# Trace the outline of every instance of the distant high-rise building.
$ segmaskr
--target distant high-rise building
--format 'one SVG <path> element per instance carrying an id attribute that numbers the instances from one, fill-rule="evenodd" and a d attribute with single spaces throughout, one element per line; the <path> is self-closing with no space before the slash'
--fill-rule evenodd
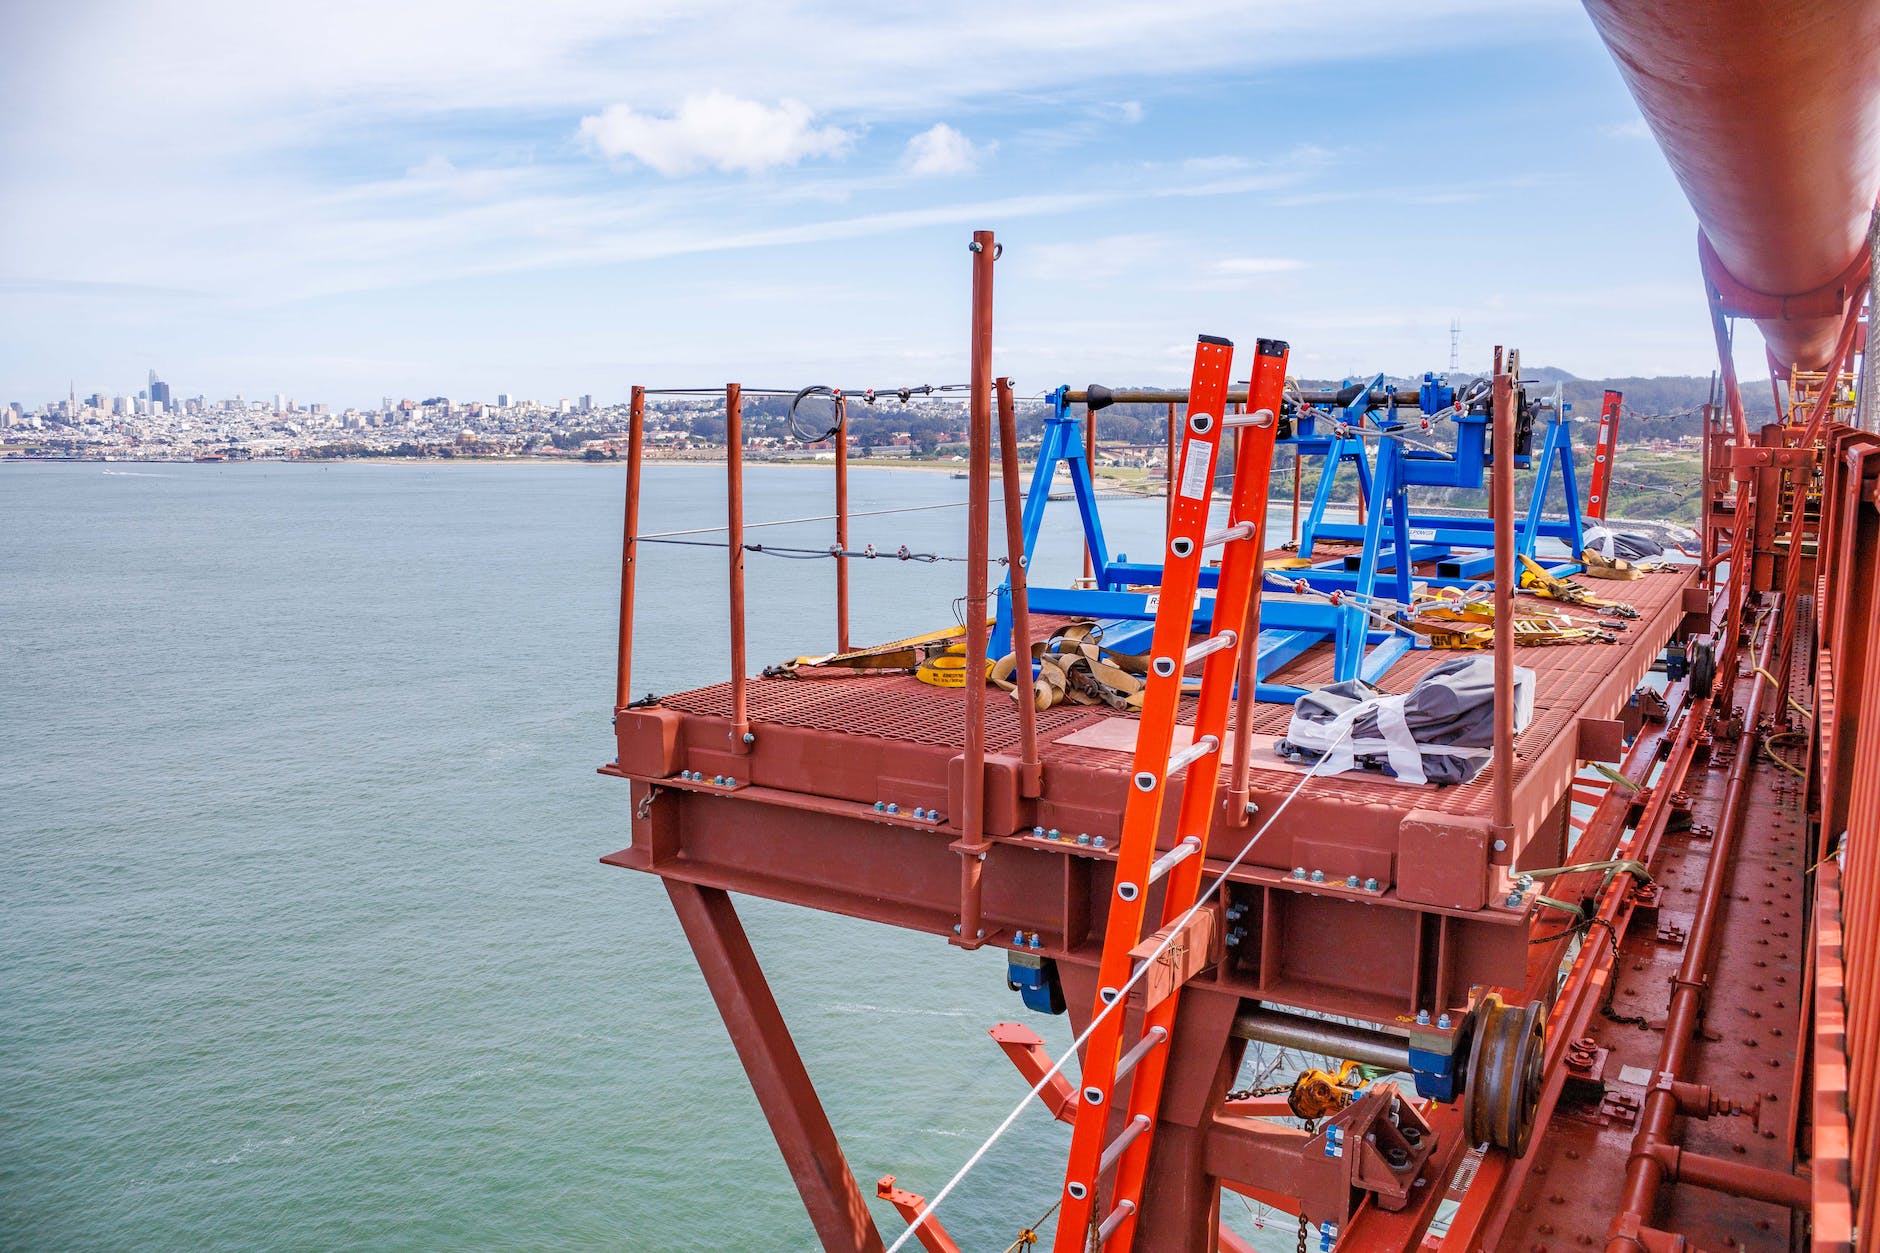
<path id="1" fill-rule="evenodd" d="M 579 406 L 581 414 L 590 414 L 593 410 L 593 403 L 591 395 L 584 394 L 580 399 Z"/>
<path id="2" fill-rule="evenodd" d="M 288 402 L 285 394 L 280 393 L 276 393 L 274 397 L 274 411 L 277 413 L 284 413 L 288 411 Z"/>
<path id="3" fill-rule="evenodd" d="M 508 409 L 511 405 L 511 398 L 509 393 L 498 393 L 496 399 L 496 406 L 501 409 Z"/>

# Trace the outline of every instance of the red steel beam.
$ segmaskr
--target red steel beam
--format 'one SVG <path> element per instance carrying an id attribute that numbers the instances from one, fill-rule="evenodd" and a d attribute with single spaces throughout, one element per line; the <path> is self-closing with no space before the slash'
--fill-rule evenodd
<path id="1" fill-rule="evenodd" d="M 824 1249 L 837 1253 L 881 1253 L 883 1243 L 824 1111 L 727 892 L 665 878 L 666 890 Z"/>
<path id="2" fill-rule="evenodd" d="M 632 388 L 630 398 L 628 452 L 624 511 L 617 655 L 617 678 L 614 706 L 616 713 L 631 702 L 631 660 L 636 578 L 637 536 L 642 458 L 645 388 L 637 385 Z"/>

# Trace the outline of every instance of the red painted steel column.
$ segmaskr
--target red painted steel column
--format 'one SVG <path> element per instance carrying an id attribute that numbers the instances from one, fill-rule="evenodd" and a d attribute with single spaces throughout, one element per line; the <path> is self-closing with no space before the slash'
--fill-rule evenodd
<path id="1" fill-rule="evenodd" d="M 727 494 L 727 519 L 729 569 L 731 694 L 733 707 L 731 736 L 733 752 L 747 752 L 751 734 L 748 720 L 745 639 L 745 554 L 743 542 L 741 387 L 733 382 L 726 387 Z"/>
<path id="2" fill-rule="evenodd" d="M 631 702 L 631 655 L 636 577 L 637 541 L 645 395 L 644 386 L 634 386 L 631 391 L 629 418 L 628 457 L 625 494 L 617 655 L 617 676 L 615 710 L 619 711 Z"/>
<path id="3" fill-rule="evenodd" d="M 1021 793 L 1027 796 L 1038 796 L 1041 785 L 1035 701 L 1031 687 L 1028 661 L 1031 636 L 1022 519 L 1023 494 L 1018 457 L 1014 396 L 1010 379 L 1002 378 L 997 381 L 1002 488 L 1011 610 L 1012 646 L 1017 668 L 1013 678 L 1023 696 L 1018 701 L 1021 748 Z"/>
<path id="4" fill-rule="evenodd" d="M 856 1253 L 877 1253 L 884 1248 L 860 1189 L 851 1172 L 727 892 L 667 878 L 662 881 L 824 1249 Z"/>
<path id="5" fill-rule="evenodd" d="M 1741 828 L 1745 785 L 1757 756 L 1753 750 L 1765 683 L 1753 675 L 1743 713 L 1744 736 L 1748 738 L 1731 764 L 1711 852 L 1677 978 L 1673 982 L 1655 1075 L 1677 1079 L 1685 1068 L 1689 1049 L 1697 1029 L 1725 889 L 1734 868 L 1736 841 Z M 1676 1097 L 1667 1087 L 1652 1088 L 1645 1097 L 1628 1166 L 1621 1206 L 1614 1220 L 1607 1253 L 1627 1253 L 1637 1242 L 1620 1232 L 1628 1221 L 1641 1225 L 1649 1218 L 1667 1170 L 1653 1148 L 1666 1142 L 1678 1109 Z M 1768 670 L 1779 631 L 1771 630 L 1765 634 L 1759 667 Z M 1734 671 L 1719 671 L 1720 682 L 1734 683 Z M 1793 605 L 1780 605 L 1778 612 L 1793 612 Z"/>
<path id="6" fill-rule="evenodd" d="M 1493 795 L 1491 839 L 1502 847 L 1491 856 L 1497 864 L 1512 864 L 1515 858 L 1513 816 L 1514 766 L 1514 585 L 1516 578 L 1514 531 L 1514 448 L 1515 404 L 1513 375 L 1504 366 L 1502 347 L 1496 346 L 1493 385 L 1494 458 L 1492 495 L 1495 515 L 1494 662 Z"/>
<path id="7" fill-rule="evenodd" d="M 850 651 L 850 615 L 848 549 L 849 544 L 848 485 L 848 449 L 847 402 L 845 397 L 839 397 L 835 461 L 836 485 L 836 544 L 838 549 L 836 585 L 837 597 L 837 652 Z"/>
<path id="8" fill-rule="evenodd" d="M 965 607 L 966 657 L 965 718 L 961 839 L 951 847 L 961 856 L 960 920 L 956 942 L 964 948 L 977 948 L 981 942 L 982 877 L 988 845 L 984 833 L 985 667 L 987 644 L 987 567 L 989 552 L 989 501 L 992 362 L 993 274 L 996 245 L 992 231 L 975 231 L 972 243 L 972 300 L 969 420 L 969 489 L 968 584 Z"/>

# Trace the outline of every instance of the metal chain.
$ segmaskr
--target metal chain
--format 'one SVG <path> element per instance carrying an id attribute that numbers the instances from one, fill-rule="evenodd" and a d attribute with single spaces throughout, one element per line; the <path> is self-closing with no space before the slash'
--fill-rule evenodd
<path id="1" fill-rule="evenodd" d="M 1228 1092 L 1225 1098 L 1231 1102 L 1265 1096 L 1286 1094 L 1292 1090 L 1293 1084 L 1289 1082 L 1273 1085 L 1245 1088 Z"/>

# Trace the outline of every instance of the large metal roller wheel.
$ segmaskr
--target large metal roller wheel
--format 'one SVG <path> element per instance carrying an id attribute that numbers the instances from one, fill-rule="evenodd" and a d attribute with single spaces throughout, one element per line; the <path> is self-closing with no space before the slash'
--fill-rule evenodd
<path id="1" fill-rule="evenodd" d="M 1525 1154 L 1531 1140 L 1543 1082 L 1545 1008 L 1538 999 L 1523 1007 L 1509 1006 L 1491 992 L 1478 1007 L 1464 1103 L 1465 1122 L 1472 1143 L 1492 1143 L 1519 1157 Z"/>

